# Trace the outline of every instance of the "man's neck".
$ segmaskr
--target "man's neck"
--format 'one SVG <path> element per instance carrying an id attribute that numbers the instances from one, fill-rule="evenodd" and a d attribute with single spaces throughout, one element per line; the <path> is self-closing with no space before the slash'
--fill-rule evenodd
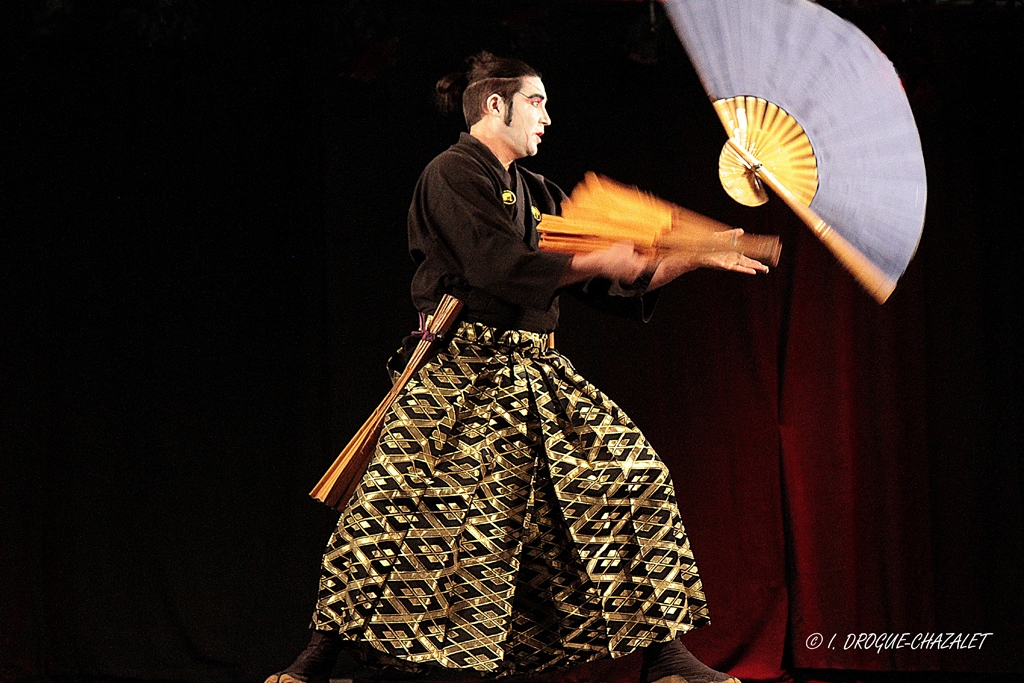
<path id="1" fill-rule="evenodd" d="M 486 146 L 498 160 L 507 171 L 515 158 L 503 141 L 497 136 L 488 134 L 487 130 L 474 130 L 475 128 L 470 130 L 470 135 Z"/>

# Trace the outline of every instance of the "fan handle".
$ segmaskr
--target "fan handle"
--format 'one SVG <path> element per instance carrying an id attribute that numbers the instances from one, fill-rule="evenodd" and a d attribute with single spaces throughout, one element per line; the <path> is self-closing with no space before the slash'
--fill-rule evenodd
<path id="1" fill-rule="evenodd" d="M 800 203 L 794 195 L 786 187 L 734 138 L 730 137 L 727 143 L 743 160 L 752 171 L 781 198 L 832 252 L 879 304 L 884 303 L 895 288 L 896 282 L 892 280 L 855 247 L 838 233 L 810 208 Z"/>

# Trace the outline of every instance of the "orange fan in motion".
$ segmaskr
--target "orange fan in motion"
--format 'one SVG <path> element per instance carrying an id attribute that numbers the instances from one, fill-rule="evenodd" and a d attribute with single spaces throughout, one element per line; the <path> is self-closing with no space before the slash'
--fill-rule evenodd
<path id="1" fill-rule="evenodd" d="M 723 246 L 770 266 L 777 265 L 781 247 L 777 236 L 738 234 L 731 243 L 723 243 L 719 233 L 730 230 L 729 226 L 631 187 L 589 172 L 562 205 L 562 216 L 544 214 L 538 227 L 541 250 L 568 253 L 585 253 L 606 248 L 618 242 L 629 241 L 640 251 L 668 253 L 675 251 L 687 251 L 698 253 L 723 250 Z"/>

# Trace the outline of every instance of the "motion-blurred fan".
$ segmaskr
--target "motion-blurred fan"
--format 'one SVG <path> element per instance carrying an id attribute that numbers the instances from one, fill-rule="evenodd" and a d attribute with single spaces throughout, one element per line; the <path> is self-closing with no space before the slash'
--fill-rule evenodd
<path id="1" fill-rule="evenodd" d="M 886 300 L 914 254 L 922 232 L 926 199 L 926 178 L 919 137 L 910 107 L 892 64 L 865 35 L 849 23 L 808 0 L 664 0 L 668 14 L 729 136 L 720 158 L 720 178 L 729 195 L 748 206 L 762 204 L 767 198 L 761 183 L 768 185 L 787 203 L 880 303 Z"/>
<path id="2" fill-rule="evenodd" d="M 691 253 L 712 252 L 723 250 L 736 251 L 770 266 L 777 265 L 781 247 L 777 236 L 725 233 L 730 230 L 729 226 L 639 190 L 587 172 L 584 180 L 561 205 L 561 215 L 543 215 L 538 228 L 541 250 L 568 253 L 584 253 L 606 248 L 617 242 L 630 241 L 639 251 L 669 253 L 674 251 Z M 722 236 L 728 236 L 732 241 L 724 242 Z"/>

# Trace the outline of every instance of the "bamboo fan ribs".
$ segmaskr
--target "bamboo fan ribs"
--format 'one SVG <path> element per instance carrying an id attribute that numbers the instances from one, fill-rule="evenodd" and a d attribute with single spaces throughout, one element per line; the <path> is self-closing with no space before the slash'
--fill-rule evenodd
<path id="1" fill-rule="evenodd" d="M 629 241 L 640 251 L 664 253 L 679 250 L 698 252 L 720 250 L 724 244 L 714 236 L 730 227 L 724 224 L 631 187 L 588 173 L 569 198 L 561 204 L 561 216 L 543 215 L 538 228 L 541 250 L 568 253 L 584 253 L 606 248 L 617 242 Z M 729 248 L 772 266 L 777 264 L 781 246 L 777 237 L 742 234 Z"/>
<path id="2" fill-rule="evenodd" d="M 926 177 L 920 141 L 912 112 L 894 67 L 880 50 L 856 27 L 809 0 L 664 0 L 664 7 L 729 137 L 720 155 L 719 176 L 728 194 L 741 203 L 755 207 L 767 200 L 766 185 L 789 206 L 880 304 L 887 299 L 916 251 L 923 227 L 926 199 Z"/>
<path id="3" fill-rule="evenodd" d="M 754 97 L 736 97 L 715 101 L 714 107 L 731 138 L 735 140 L 786 186 L 802 204 L 809 205 L 818 188 L 817 164 L 810 142 L 802 128 L 793 117 L 773 103 Z M 768 200 L 762 181 L 743 157 L 728 144 L 723 147 L 719 162 L 719 175 L 723 187 L 734 200 L 748 206 L 759 206 Z"/>
<path id="4" fill-rule="evenodd" d="M 384 419 L 402 390 L 415 373 L 419 371 L 429 358 L 434 343 L 450 329 L 463 305 L 461 301 L 449 295 L 444 295 L 427 327 L 427 335 L 421 338 L 401 375 L 394 383 L 388 394 L 343 450 L 309 495 L 333 508 L 341 510 L 357 487 L 373 455 L 382 430 Z"/>

